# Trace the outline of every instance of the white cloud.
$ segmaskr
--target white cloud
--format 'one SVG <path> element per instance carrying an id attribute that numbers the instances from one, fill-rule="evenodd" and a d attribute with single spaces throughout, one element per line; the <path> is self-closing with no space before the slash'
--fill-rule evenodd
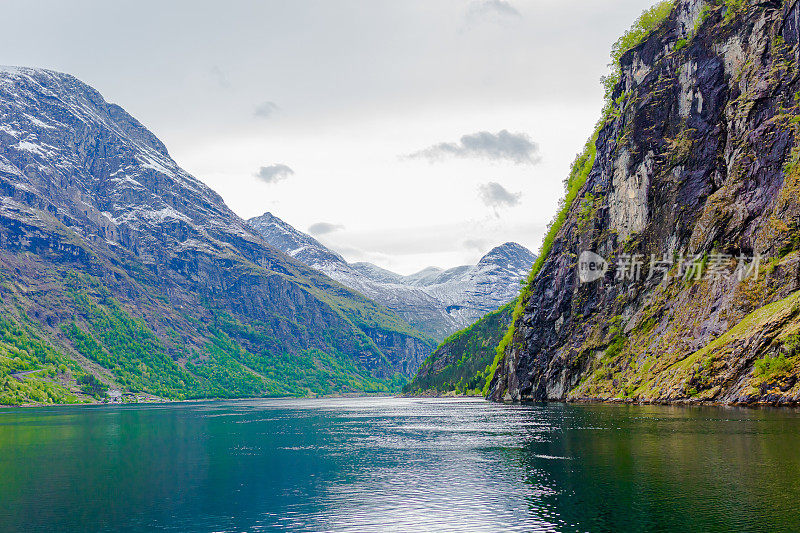
<path id="1" fill-rule="evenodd" d="M 500 184 L 496 182 L 490 182 L 479 185 L 479 191 L 481 199 L 486 206 L 492 207 L 495 211 L 499 208 L 508 207 L 513 207 L 518 205 L 522 196 L 522 192 L 512 192 L 508 190 Z"/>
<path id="2" fill-rule="evenodd" d="M 492 16 L 520 18 L 522 16 L 518 9 L 508 1 L 504 0 L 477 0 L 470 3 L 467 13 L 468 17 L 473 18 Z"/>
<path id="3" fill-rule="evenodd" d="M 449 156 L 461 158 L 478 158 L 496 161 L 508 161 L 518 164 L 534 165 L 540 161 L 538 144 L 532 141 L 529 136 L 523 133 L 511 133 L 504 129 L 495 134 L 485 131 L 463 135 L 458 142 L 443 142 L 411 154 L 406 157 L 413 159 L 423 158 L 432 162 L 441 160 Z"/>
<path id="4" fill-rule="evenodd" d="M 274 164 L 267 166 L 262 166 L 255 174 L 255 176 L 265 183 L 272 184 L 282 180 L 294 174 L 294 171 L 288 166 L 284 164 Z"/>
<path id="5" fill-rule="evenodd" d="M 324 222 L 318 222 L 309 226 L 308 230 L 310 234 L 316 236 L 329 234 L 340 230 L 344 229 L 344 226 L 340 224 L 335 224 Z"/>
<path id="6" fill-rule="evenodd" d="M 274 102 L 270 101 L 267 101 L 260 104 L 255 108 L 254 112 L 254 116 L 258 118 L 268 118 L 274 115 L 280 108 Z"/>

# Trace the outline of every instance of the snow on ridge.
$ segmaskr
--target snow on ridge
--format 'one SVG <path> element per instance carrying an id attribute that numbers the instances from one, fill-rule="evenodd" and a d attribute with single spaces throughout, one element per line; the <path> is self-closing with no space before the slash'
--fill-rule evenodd
<path id="1" fill-rule="evenodd" d="M 18 66 L 6 65 L 0 65 L 0 73 L 4 73 L 19 74 L 29 75 L 33 73 L 39 73 L 53 75 L 63 75 L 63 73 L 48 69 L 35 67 Z"/>
<path id="2" fill-rule="evenodd" d="M 50 129 L 52 130 L 57 127 L 47 123 L 34 116 L 27 113 L 22 113 L 31 123 L 38 127 L 46 129 Z"/>
<path id="3" fill-rule="evenodd" d="M 10 116 L 18 119 L 0 125 L 0 130 L 19 140 L 16 149 L 50 160 L 48 164 L 53 168 L 79 170 L 83 163 L 69 152 L 47 153 L 49 147 L 35 141 L 36 134 L 58 136 L 59 125 L 85 124 L 90 128 L 108 132 L 112 143 L 117 143 L 134 158 L 136 164 L 116 169 L 110 177 L 126 187 L 146 188 L 140 176 L 142 172 L 153 172 L 167 176 L 186 192 L 174 192 L 174 194 L 191 194 L 199 196 L 196 204 L 215 204 L 222 200 L 216 193 L 199 180 L 179 167 L 155 136 L 120 107 L 106 101 L 98 91 L 71 75 L 45 69 L 6 66 L 0 68 L 0 100 L 11 105 Z M 232 211 L 215 209 L 213 213 L 226 219 L 220 226 L 231 225 Z M 43 94 L 53 99 L 48 101 L 41 100 Z M 244 234 L 241 227 L 231 232 Z"/>
<path id="4" fill-rule="evenodd" d="M 170 206 L 166 206 L 159 210 L 142 211 L 142 215 L 148 218 L 160 221 L 163 221 L 169 219 L 177 219 L 186 222 L 191 222 L 191 219 L 187 216 L 179 212 Z"/>
<path id="5" fill-rule="evenodd" d="M 148 154 L 144 153 L 145 154 L 140 153 L 135 155 L 138 163 L 144 168 L 148 168 L 154 170 L 163 174 L 171 177 L 175 177 L 173 170 L 167 168 L 154 158 Z"/>
<path id="6" fill-rule="evenodd" d="M 3 172 L 14 175 L 18 177 L 24 177 L 23 173 L 15 166 L 5 161 L 0 160 L 0 172 Z"/>
<path id="7" fill-rule="evenodd" d="M 4 132 L 13 137 L 18 138 L 25 133 L 21 130 L 14 129 L 11 124 L 0 124 L 0 131 Z"/>
<path id="8" fill-rule="evenodd" d="M 26 141 L 21 141 L 14 146 L 19 150 L 24 151 L 32 153 L 39 155 L 45 155 L 48 153 L 38 144 L 33 143 Z"/>
<path id="9" fill-rule="evenodd" d="M 330 257 L 339 256 L 312 237 L 298 230 L 270 213 L 266 213 L 247 222 L 271 245 L 291 256 L 295 257 L 339 282 L 396 311 L 412 323 L 442 337 L 470 324 L 488 312 L 495 310 L 514 298 L 520 291 L 520 280 L 524 278 L 533 263 L 533 254 L 517 243 L 507 243 L 490 251 L 476 265 L 465 265 L 445 270 L 430 267 L 409 276 L 402 276 L 368 263 L 352 265 L 343 260 L 335 261 Z"/>

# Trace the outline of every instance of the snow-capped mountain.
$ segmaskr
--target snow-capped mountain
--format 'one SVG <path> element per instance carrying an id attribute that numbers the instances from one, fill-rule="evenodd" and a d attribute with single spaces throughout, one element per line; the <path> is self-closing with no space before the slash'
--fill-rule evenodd
<path id="1" fill-rule="evenodd" d="M 446 270 L 430 267 L 409 276 L 402 276 L 369 263 L 350 263 L 312 237 L 298 230 L 269 212 L 247 221 L 270 244 L 298 260 L 395 311 L 413 326 L 439 340 L 472 323 L 487 313 L 500 307 L 517 296 L 521 281 L 530 270 L 536 258 L 528 249 L 516 243 L 509 242 L 492 249 L 477 264 L 455 267 Z"/>
<path id="2" fill-rule="evenodd" d="M 291 394 L 345 391 L 379 387 L 396 372 L 412 375 L 420 361 L 430 353 L 431 340 L 383 307 L 274 248 L 225 204 L 219 195 L 176 164 L 161 141 L 119 106 L 105 101 L 99 92 L 69 75 L 40 69 L 0 67 L 0 282 L 0 318 L 23 322 L 66 353 L 83 355 L 82 367 L 119 387 L 132 386 L 172 396 Z M 165 385 L 166 375 L 178 376 Z"/>

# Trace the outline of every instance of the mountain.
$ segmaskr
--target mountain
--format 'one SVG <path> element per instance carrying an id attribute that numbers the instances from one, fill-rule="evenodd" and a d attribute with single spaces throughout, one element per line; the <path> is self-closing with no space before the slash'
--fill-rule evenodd
<path id="1" fill-rule="evenodd" d="M 487 314 L 471 325 L 449 336 L 440 345 L 422 364 L 411 382 L 403 387 L 404 394 L 412 396 L 452 394 L 477 396 L 481 395 L 486 385 L 487 377 L 486 370 L 496 358 L 496 348 L 510 325 L 516 301 L 512 301 L 499 309 Z"/>
<path id="2" fill-rule="evenodd" d="M 229 208 L 215 192 L 177 166 L 160 140 L 120 107 L 106 102 L 97 91 L 69 75 L 45 70 L 4 67 L 0 69 L 0 393 L 0 402 L 66 401 L 78 398 L 79 389 L 99 397 L 106 388 L 170 398 L 273 395 L 394 390 L 433 348 L 430 341 L 393 312 L 272 247 Z"/>
<path id="3" fill-rule="evenodd" d="M 419 330 L 439 340 L 514 299 L 519 292 L 520 284 L 536 258 L 530 251 L 516 243 L 506 243 L 491 250 L 475 265 L 461 266 L 445 270 L 431 267 L 409 276 L 402 276 L 368 263 L 349 263 L 315 239 L 299 231 L 269 212 L 247 221 L 270 245 L 391 309 Z"/>
<path id="4" fill-rule="evenodd" d="M 800 123 L 800 6 L 797 2 L 712 2 L 682 0 L 655 5 L 617 44 L 618 69 L 608 80 L 608 98 L 603 120 L 570 174 L 567 198 L 513 315 L 514 322 L 499 347 L 499 358 L 492 364 L 489 394 L 495 400 L 609 400 L 639 402 L 696 402 L 797 404 L 800 400 Z"/>

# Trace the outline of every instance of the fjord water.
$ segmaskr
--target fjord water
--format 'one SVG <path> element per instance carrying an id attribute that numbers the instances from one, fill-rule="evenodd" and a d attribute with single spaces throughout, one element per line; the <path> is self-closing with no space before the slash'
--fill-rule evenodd
<path id="1" fill-rule="evenodd" d="M 496 405 L 479 400 L 360 398 L 312 400 L 268 400 L 150 405 L 0 409 L 0 530 L 7 531 L 614 531 L 800 531 L 800 413 L 794 410 L 606 405 Z"/>

